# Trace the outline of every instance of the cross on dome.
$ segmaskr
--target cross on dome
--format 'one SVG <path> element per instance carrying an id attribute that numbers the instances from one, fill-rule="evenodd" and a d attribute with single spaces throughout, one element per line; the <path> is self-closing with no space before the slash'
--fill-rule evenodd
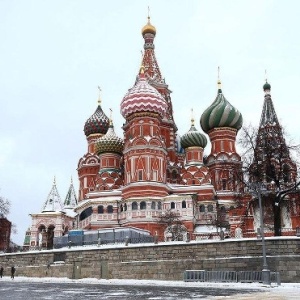
<path id="1" fill-rule="evenodd" d="M 98 105 L 100 105 L 102 101 L 101 98 L 101 91 L 102 91 L 99 85 L 98 88 L 99 92 L 98 99 Z"/>

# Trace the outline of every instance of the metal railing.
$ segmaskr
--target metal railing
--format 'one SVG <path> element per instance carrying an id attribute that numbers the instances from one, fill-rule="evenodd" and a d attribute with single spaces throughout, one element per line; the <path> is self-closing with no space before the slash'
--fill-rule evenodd
<path id="1" fill-rule="evenodd" d="M 204 282 L 258 282 L 263 283 L 262 276 L 262 271 L 217 271 L 195 270 L 185 270 L 184 273 L 184 281 L 187 282 L 197 282 L 195 281 Z M 271 282 L 278 284 L 276 285 L 281 285 L 281 281 L 279 272 L 271 272 Z"/>
<path id="2" fill-rule="evenodd" d="M 121 230 L 117 230 L 109 229 L 111 230 L 95 231 L 90 231 L 84 232 L 80 235 L 68 235 L 54 238 L 53 247 L 54 249 L 58 249 L 64 247 L 85 246 L 94 245 L 98 245 L 98 246 L 106 244 L 124 244 L 149 243 L 153 243 L 155 239 L 153 236 L 140 233 L 133 230 L 127 229 Z"/>

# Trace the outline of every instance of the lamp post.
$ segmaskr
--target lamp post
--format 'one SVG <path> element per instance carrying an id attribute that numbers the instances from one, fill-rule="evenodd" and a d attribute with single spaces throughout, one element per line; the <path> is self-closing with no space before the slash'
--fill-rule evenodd
<path id="1" fill-rule="evenodd" d="M 269 285 L 271 284 L 270 277 L 270 271 L 268 267 L 266 256 L 266 249 L 264 233 L 263 211 L 262 207 L 261 188 L 262 187 L 258 186 L 257 192 L 259 203 L 260 222 L 260 227 L 262 243 L 263 259 L 262 279 L 264 285 L 265 284 Z"/>

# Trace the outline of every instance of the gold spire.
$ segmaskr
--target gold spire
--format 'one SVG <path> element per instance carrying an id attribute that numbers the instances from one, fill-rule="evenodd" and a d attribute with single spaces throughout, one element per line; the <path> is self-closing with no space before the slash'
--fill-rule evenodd
<path id="1" fill-rule="evenodd" d="M 142 65 L 143 67 L 144 59 L 144 53 L 142 49 L 141 52 L 141 62 L 140 69 L 141 67 Z"/>
<path id="2" fill-rule="evenodd" d="M 218 90 L 221 90 L 221 86 L 220 73 L 220 68 L 218 65 L 218 79 L 217 83 L 218 87 Z"/>
<path id="3" fill-rule="evenodd" d="M 109 124 L 110 126 L 113 125 L 112 116 L 112 108 L 109 108 L 110 112 Z"/>
<path id="4" fill-rule="evenodd" d="M 101 105 L 102 100 L 101 99 L 101 91 L 102 91 L 99 85 L 98 87 L 99 93 L 98 97 L 98 101 L 97 101 L 99 106 L 100 105 Z"/>
<path id="5" fill-rule="evenodd" d="M 140 74 L 144 74 L 145 69 L 143 64 L 141 64 L 140 69 L 139 75 Z"/>
<path id="6" fill-rule="evenodd" d="M 143 62 L 144 58 L 144 53 L 141 49 L 141 62 L 138 75 L 139 75 L 140 79 L 142 74 L 142 78 L 143 77 L 145 72 L 144 61 Z"/>
<path id="7" fill-rule="evenodd" d="M 150 9 L 148 5 L 148 21 L 146 25 L 142 28 L 142 35 L 146 34 L 147 33 L 152 33 L 154 36 L 156 33 L 156 29 L 150 22 Z"/>
<path id="8" fill-rule="evenodd" d="M 265 92 L 265 94 L 270 94 L 271 86 L 268 82 L 267 79 L 267 70 L 265 70 L 265 84 L 263 85 L 263 89 Z"/>
<path id="9" fill-rule="evenodd" d="M 191 110 L 191 125 L 194 126 L 194 121 L 196 120 L 194 120 L 193 107 Z"/>

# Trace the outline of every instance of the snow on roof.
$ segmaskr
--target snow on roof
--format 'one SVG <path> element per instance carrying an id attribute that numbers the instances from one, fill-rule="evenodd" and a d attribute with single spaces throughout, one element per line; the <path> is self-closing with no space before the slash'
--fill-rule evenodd
<path id="1" fill-rule="evenodd" d="M 72 209 L 76 207 L 78 202 L 77 203 L 77 199 L 75 191 L 73 184 L 73 182 L 71 179 L 71 183 L 65 199 L 64 204 L 64 208 L 67 209 Z"/>
<path id="2" fill-rule="evenodd" d="M 63 207 L 60 196 L 57 189 L 55 180 L 54 179 L 53 185 L 49 194 L 43 206 L 42 211 L 43 212 L 59 212 L 63 211 Z"/>
<path id="3" fill-rule="evenodd" d="M 214 231 L 216 231 L 216 226 L 210 225 L 200 225 L 196 227 L 194 231 L 196 233 L 210 233 Z"/>

